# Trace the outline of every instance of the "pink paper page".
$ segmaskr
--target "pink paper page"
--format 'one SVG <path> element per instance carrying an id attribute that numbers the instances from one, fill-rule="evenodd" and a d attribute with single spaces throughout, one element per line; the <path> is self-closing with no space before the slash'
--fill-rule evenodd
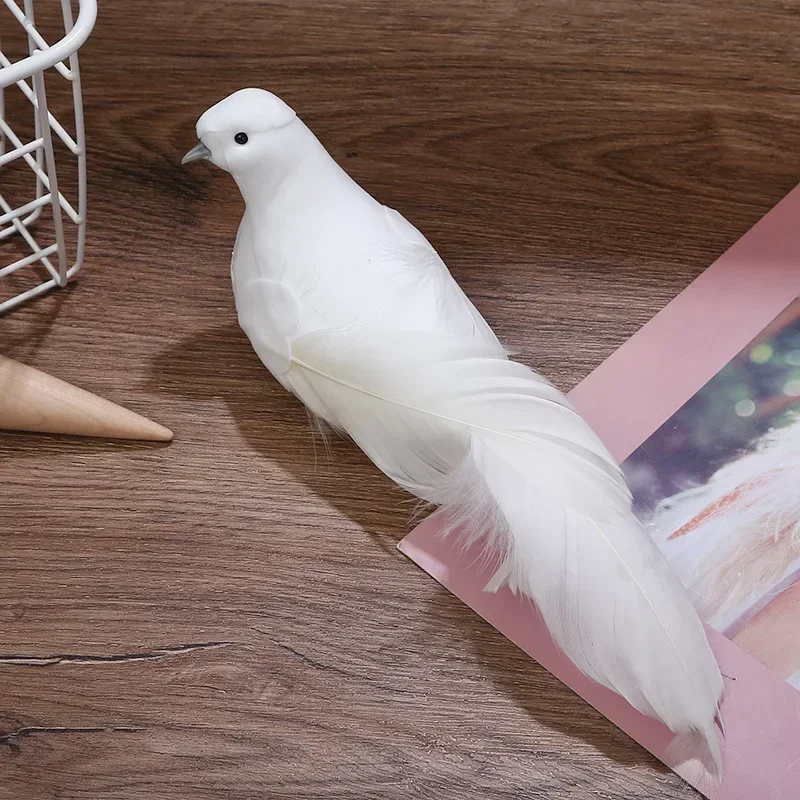
<path id="1" fill-rule="evenodd" d="M 650 322 L 573 390 L 570 397 L 621 463 L 625 460 L 753 341 L 800 296 L 800 190 L 799 186 Z M 725 726 L 724 757 L 725 778 L 722 784 L 702 785 L 679 766 L 676 770 L 712 800 L 796 800 L 800 795 L 800 690 L 714 629 L 707 630 L 725 678 L 726 691 L 722 712 Z M 424 522 L 401 542 L 398 548 L 430 575 L 662 761 L 671 735 L 662 725 L 639 714 L 622 699 L 581 675 L 553 644 L 532 605 L 505 590 L 493 595 L 482 591 L 494 571 L 477 552 L 457 548 L 454 537 L 442 537 L 435 521 Z M 735 412 L 744 417 L 753 414 L 745 399 Z M 799 382 L 793 381 L 785 389 L 790 404 Z M 763 348 L 752 356 L 756 361 L 767 355 Z M 799 350 L 786 355 L 791 364 Z M 703 342 L 703 351 L 696 350 L 696 342 Z"/>

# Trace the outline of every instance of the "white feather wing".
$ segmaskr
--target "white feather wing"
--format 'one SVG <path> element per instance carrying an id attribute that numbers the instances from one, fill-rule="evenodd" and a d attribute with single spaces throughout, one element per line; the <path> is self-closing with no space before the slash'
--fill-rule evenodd
<path id="1" fill-rule="evenodd" d="M 630 511 L 630 496 L 618 467 L 594 433 L 553 386 L 526 367 L 497 356 L 492 347 L 478 342 L 448 341 L 425 334 L 339 333 L 320 331 L 294 341 L 290 377 L 294 390 L 320 415 L 350 436 L 390 478 L 426 501 L 440 505 L 476 539 L 484 536 L 503 561 L 488 589 L 504 584 L 534 600 L 556 642 L 585 674 L 622 695 L 641 712 L 657 717 L 676 732 L 700 731 L 715 752 L 714 722 L 722 690 L 721 676 L 699 620 L 682 587 Z"/>

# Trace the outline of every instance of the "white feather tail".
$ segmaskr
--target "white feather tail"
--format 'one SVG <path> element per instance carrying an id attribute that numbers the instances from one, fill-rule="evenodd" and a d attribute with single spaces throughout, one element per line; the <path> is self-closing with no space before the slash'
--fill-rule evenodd
<path id="1" fill-rule="evenodd" d="M 502 564 L 486 589 L 495 590 L 505 584 L 535 601 L 556 643 L 587 676 L 617 692 L 641 712 L 661 720 L 676 733 L 706 741 L 710 773 L 719 775 L 719 747 L 715 725 L 723 682 L 702 625 L 683 587 L 631 512 L 631 499 L 621 472 L 596 436 L 558 390 L 534 372 L 477 343 L 451 342 L 424 335 L 362 335 L 321 332 L 294 341 L 290 377 L 293 389 L 315 413 L 349 434 L 387 475 L 416 495 L 443 508 L 470 540 L 484 539 Z"/>

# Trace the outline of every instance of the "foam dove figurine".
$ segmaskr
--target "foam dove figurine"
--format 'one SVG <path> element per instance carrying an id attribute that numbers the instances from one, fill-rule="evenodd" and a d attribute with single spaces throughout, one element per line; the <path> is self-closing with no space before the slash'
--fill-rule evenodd
<path id="1" fill-rule="evenodd" d="M 485 589 L 495 591 L 504 585 L 534 601 L 556 643 L 587 676 L 621 695 L 639 711 L 660 720 L 678 735 L 673 742 L 700 747 L 713 775 L 721 772 L 717 714 L 724 686 L 702 624 L 685 591 L 631 511 L 632 500 L 621 470 L 596 435 L 552 383 L 512 359 L 424 236 L 398 212 L 379 203 L 344 172 L 291 107 L 268 91 L 251 88 L 236 92 L 207 110 L 195 125 L 199 143 L 182 158 L 184 163 L 205 159 L 233 175 L 247 206 L 235 242 L 231 270 L 238 320 L 265 367 L 316 416 L 353 439 L 385 475 L 447 516 L 450 531 L 470 542 L 482 539 L 499 566 Z"/>

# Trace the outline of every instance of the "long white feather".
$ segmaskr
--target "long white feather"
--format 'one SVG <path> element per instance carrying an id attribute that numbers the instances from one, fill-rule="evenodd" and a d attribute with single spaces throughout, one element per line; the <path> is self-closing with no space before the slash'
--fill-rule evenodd
<path id="1" fill-rule="evenodd" d="M 715 723 L 723 683 L 702 626 L 681 585 L 631 513 L 631 499 L 620 470 L 594 433 L 552 385 L 525 366 L 514 363 L 422 234 L 395 211 L 382 206 L 346 175 L 289 107 L 272 94 L 243 89 L 201 116 L 196 130 L 212 161 L 233 174 L 247 203 L 231 266 L 239 321 L 266 367 L 317 416 L 350 435 L 380 469 L 413 494 L 444 509 L 468 540 L 482 540 L 501 563 L 486 589 L 495 590 L 505 584 L 535 601 L 553 637 L 581 670 L 682 735 L 705 741 L 711 762 L 720 763 Z"/>
<path id="2" fill-rule="evenodd" d="M 443 508 L 470 540 L 489 539 L 492 549 L 502 554 L 502 565 L 487 588 L 493 591 L 504 584 L 534 600 L 558 646 L 591 678 L 622 695 L 640 712 L 656 717 L 677 733 L 700 732 L 717 766 L 719 753 L 714 723 L 723 684 L 701 624 L 678 580 L 630 511 L 630 497 L 619 470 L 598 439 L 562 395 L 538 375 L 520 364 L 483 354 L 480 347 L 413 336 L 363 336 L 321 331 L 293 342 L 290 382 L 318 414 L 350 436 L 388 476 L 416 495 Z M 393 365 L 389 372 L 374 369 L 380 359 Z"/>

